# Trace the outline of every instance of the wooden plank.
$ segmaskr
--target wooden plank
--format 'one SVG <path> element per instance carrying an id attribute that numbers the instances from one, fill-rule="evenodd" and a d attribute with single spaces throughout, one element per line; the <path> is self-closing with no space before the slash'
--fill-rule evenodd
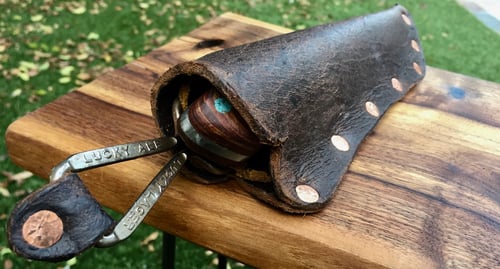
<path id="1" fill-rule="evenodd" d="M 304 216 L 284 214 L 257 201 L 241 190 L 235 182 L 207 186 L 198 184 L 179 176 L 147 218 L 146 222 L 169 232 L 257 267 L 348 268 L 442 268 L 493 268 L 500 265 L 500 154 L 499 117 L 500 85 L 429 67 L 425 80 L 389 111 L 362 145 L 330 205 L 320 213 Z M 194 31 L 161 47 L 120 69 L 108 73 L 78 90 L 68 94 L 13 123 L 6 136 L 10 157 L 19 165 L 45 178 L 56 163 L 73 153 L 98 147 L 149 138 L 159 135 L 152 120 L 149 104 L 149 90 L 159 75 L 178 62 L 194 59 L 215 50 L 272 36 L 290 30 L 232 14 L 225 14 Z M 167 153 L 80 173 L 93 195 L 105 205 L 121 212 L 125 211 L 169 157 Z M 203 39 L 222 38 L 226 42 L 218 47 L 198 50 L 193 47 Z"/>
<path id="2" fill-rule="evenodd" d="M 500 106 L 497 104 L 500 97 L 499 85 L 492 82 L 471 78 L 466 76 L 439 69 L 428 67 L 428 72 L 423 82 L 417 87 L 406 95 L 404 99 L 405 102 L 449 112 L 476 121 L 491 125 L 496 127 L 500 127 Z"/>

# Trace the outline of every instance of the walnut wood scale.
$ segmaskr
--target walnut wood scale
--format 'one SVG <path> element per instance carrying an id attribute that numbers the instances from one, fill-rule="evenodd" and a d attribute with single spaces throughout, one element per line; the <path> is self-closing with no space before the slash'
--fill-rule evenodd
<path id="1" fill-rule="evenodd" d="M 304 216 L 285 214 L 269 207 L 249 196 L 234 182 L 206 186 L 178 177 L 145 221 L 149 224 L 257 267 L 274 268 L 363 268 L 498 268 L 500 264 L 500 129 L 500 85 L 429 67 L 424 81 L 388 112 L 361 147 L 329 206 L 320 213 Z M 197 58 L 214 50 L 249 42 L 290 31 L 284 28 L 228 13 L 182 37 L 178 38 L 125 66 L 109 73 L 14 122 L 9 128 L 6 137 L 10 155 L 15 163 L 43 177 L 47 177 L 51 168 L 72 153 L 104 146 L 150 138 L 158 135 L 150 110 L 148 91 L 160 74 L 176 63 Z M 164 154 L 85 172 L 79 174 L 94 196 L 103 204 L 121 212 L 125 211 L 170 156 Z M 215 38 L 226 40 L 219 47 L 195 49 L 197 42 Z"/>

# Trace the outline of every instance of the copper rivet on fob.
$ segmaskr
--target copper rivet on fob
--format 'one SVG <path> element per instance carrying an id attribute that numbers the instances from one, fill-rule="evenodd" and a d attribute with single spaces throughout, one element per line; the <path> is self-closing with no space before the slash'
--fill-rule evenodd
<path id="1" fill-rule="evenodd" d="M 411 25 L 412 24 L 411 20 L 406 14 L 402 14 L 401 16 L 403 20 L 407 25 Z"/>
<path id="2" fill-rule="evenodd" d="M 411 42 L 411 46 L 415 51 L 420 52 L 420 47 L 418 43 L 416 42 L 418 41 L 412 40 Z"/>
<path id="3" fill-rule="evenodd" d="M 348 151 L 350 147 L 348 142 L 344 137 L 337 135 L 335 135 L 331 137 L 331 141 L 332 143 L 338 150 L 343 151 Z"/>
<path id="4" fill-rule="evenodd" d="M 63 225 L 62 220 L 58 217 L 56 213 L 48 210 L 42 210 L 35 213 L 29 217 L 23 225 L 22 230 L 22 235 L 25 241 L 29 244 L 35 247 L 40 248 L 47 248 L 53 245 L 58 242 L 61 237 L 63 233 Z"/>
<path id="5" fill-rule="evenodd" d="M 379 117 L 380 115 L 379 109 L 378 108 L 373 102 L 369 101 L 365 103 L 365 108 L 367 112 L 371 115 L 375 117 Z"/>
<path id="6" fill-rule="evenodd" d="M 413 66 L 414 70 L 420 75 L 422 75 L 422 70 L 420 66 L 415 62 L 414 61 Z"/>
<path id="7" fill-rule="evenodd" d="M 313 203 L 318 201 L 319 199 L 319 194 L 315 189 L 308 185 L 299 185 L 297 186 L 296 187 L 296 193 L 300 200 L 307 203 Z"/>
<path id="8" fill-rule="evenodd" d="M 403 91 L 403 89 L 402 85 L 398 79 L 394 78 L 392 78 L 391 81 L 393 88 L 398 91 L 401 92 Z"/>

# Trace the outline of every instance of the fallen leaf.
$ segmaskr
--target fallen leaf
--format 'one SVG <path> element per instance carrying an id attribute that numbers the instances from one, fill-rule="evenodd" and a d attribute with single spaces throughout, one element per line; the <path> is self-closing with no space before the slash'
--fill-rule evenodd
<path id="1" fill-rule="evenodd" d="M 139 3 L 139 7 L 142 9 L 148 9 L 149 8 L 149 4 L 144 2 L 140 2 L 142 3 Z"/>
<path id="2" fill-rule="evenodd" d="M 0 54 L 0 62 L 7 62 L 9 59 L 10 58 L 8 54 Z"/>
<path id="3" fill-rule="evenodd" d="M 150 25 L 152 22 L 152 20 L 148 18 L 145 14 L 144 14 L 140 16 L 140 20 L 143 21 L 146 25 Z"/>
<path id="4" fill-rule="evenodd" d="M 98 40 L 100 36 L 99 35 L 99 34 L 94 32 L 90 32 L 87 36 L 87 39 L 90 40 Z"/>
<path id="5" fill-rule="evenodd" d="M 69 77 L 63 77 L 59 78 L 58 82 L 61 84 L 66 84 L 71 82 L 71 78 Z"/>
<path id="6" fill-rule="evenodd" d="M 74 257 L 73 258 L 67 261 L 66 260 L 66 264 L 69 268 L 70 267 L 76 264 L 77 263 L 77 259 L 78 258 Z"/>
<path id="7" fill-rule="evenodd" d="M 34 93 L 39 96 L 43 96 L 47 94 L 47 91 L 44 89 L 39 89 Z"/>
<path id="8" fill-rule="evenodd" d="M 74 81 L 75 85 L 80 86 L 82 86 L 86 84 L 84 81 L 78 79 Z"/>
<path id="9" fill-rule="evenodd" d="M 20 68 L 31 69 L 32 69 L 36 68 L 36 64 L 32 62 L 24 61 L 20 61 L 19 64 Z"/>
<path id="10" fill-rule="evenodd" d="M 68 47 L 73 47 L 78 43 L 74 43 L 76 42 L 70 39 L 67 39 L 65 42 Z M 67 51 L 67 48 L 65 48 L 63 49 Z"/>
<path id="11" fill-rule="evenodd" d="M 49 70 L 50 64 L 49 62 L 45 62 L 41 64 L 38 68 L 38 70 L 43 71 L 47 70 L 48 68 Z"/>
<path id="12" fill-rule="evenodd" d="M 107 53 L 105 53 L 102 57 L 105 62 L 108 63 L 112 61 L 112 56 Z"/>
<path id="13" fill-rule="evenodd" d="M 22 90 L 19 88 L 15 89 L 11 94 L 11 97 L 14 98 L 19 96 L 20 94 L 21 96 Z"/>
<path id="14" fill-rule="evenodd" d="M 149 30 L 145 32 L 144 33 L 145 36 L 151 36 L 157 33 L 158 31 L 158 29 L 152 29 L 150 30 Z"/>
<path id="15" fill-rule="evenodd" d="M 43 15 L 42 14 L 39 14 L 31 16 L 31 18 L 30 18 L 32 22 L 38 22 L 42 20 L 43 19 Z"/>
<path id="16" fill-rule="evenodd" d="M 10 197 L 10 194 L 9 190 L 3 187 L 0 187 L 0 195 L 1 195 L 5 197 Z"/>
<path id="17" fill-rule="evenodd" d="M 156 231 L 152 233 L 148 236 L 142 241 L 141 240 L 141 244 L 142 246 L 147 245 L 156 240 L 159 236 L 159 232 L 157 231 Z"/>
<path id="18" fill-rule="evenodd" d="M 124 60 L 128 63 L 133 61 L 135 59 L 134 54 L 134 52 L 130 50 L 128 50 L 123 57 L 123 61 Z"/>
<path id="19" fill-rule="evenodd" d="M 37 49 L 39 45 L 38 43 L 34 42 L 29 42 L 26 44 L 29 48 L 33 49 Z"/>
<path id="20" fill-rule="evenodd" d="M 74 71 L 75 67 L 73 66 L 66 66 L 62 68 L 59 71 L 59 73 L 63 76 L 68 76 Z"/>
<path id="21" fill-rule="evenodd" d="M 39 71 L 36 69 L 31 69 L 27 72 L 29 76 L 29 77 L 33 77 L 37 75 L 38 75 Z"/>
<path id="22" fill-rule="evenodd" d="M 202 24 L 205 23 L 205 19 L 201 15 L 197 14 L 195 17 L 195 19 L 198 23 Z"/>
<path id="23" fill-rule="evenodd" d="M 78 55 L 77 55 L 76 59 L 80 61 L 85 60 L 89 57 L 89 54 L 87 53 L 82 53 Z"/>
<path id="24" fill-rule="evenodd" d="M 1 173 L 6 177 L 8 181 L 12 182 L 16 182 L 17 184 L 21 184 L 27 179 L 33 176 L 33 173 L 32 173 L 28 171 L 24 171 L 14 174 L 10 172 L 6 171 L 2 171 Z"/>
<path id="25" fill-rule="evenodd" d="M 85 3 L 73 3 L 73 5 L 70 5 L 68 8 L 71 13 L 78 15 L 85 13 L 86 11 Z"/>
<path id="26" fill-rule="evenodd" d="M 28 102 L 31 103 L 35 103 L 40 101 L 40 97 L 34 94 L 30 95 L 28 98 Z"/>
<path id="27" fill-rule="evenodd" d="M 11 254 L 12 252 L 12 250 L 10 248 L 6 247 L 0 247 L 0 257 L 3 257 L 4 255 Z"/>
<path id="28" fill-rule="evenodd" d="M 156 39 L 155 37 L 155 42 L 160 45 L 164 43 L 167 39 L 167 37 L 163 35 L 158 36 Z"/>
<path id="29" fill-rule="evenodd" d="M 59 59 L 66 61 L 71 59 L 71 56 L 70 55 L 62 54 L 60 56 L 59 54 Z"/>
<path id="30" fill-rule="evenodd" d="M 13 194 L 14 194 L 14 197 L 18 197 L 25 196 L 28 192 L 27 190 L 21 189 L 20 190 L 16 190 Z"/>
<path id="31" fill-rule="evenodd" d="M 20 72 L 16 75 L 22 80 L 25 81 L 29 81 L 30 78 L 28 74 L 24 72 Z"/>
<path id="32" fill-rule="evenodd" d="M 41 24 L 40 29 L 44 34 L 52 34 L 54 30 L 53 29 L 51 26 L 47 25 L 42 25 Z"/>
<path id="33" fill-rule="evenodd" d="M 84 72 L 80 73 L 77 76 L 77 78 L 84 81 L 89 80 L 93 77 L 88 73 L 82 73 Z"/>
<path id="34" fill-rule="evenodd" d="M 13 268 L 13 264 L 12 260 L 8 259 L 7 258 L 4 262 L 3 267 L 5 269 L 11 269 Z"/>

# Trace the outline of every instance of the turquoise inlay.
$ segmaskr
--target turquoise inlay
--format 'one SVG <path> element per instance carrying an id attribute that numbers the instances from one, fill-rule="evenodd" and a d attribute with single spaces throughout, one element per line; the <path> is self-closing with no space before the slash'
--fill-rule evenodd
<path id="1" fill-rule="evenodd" d="M 214 102 L 215 107 L 218 112 L 222 113 L 226 113 L 231 111 L 232 107 L 231 105 L 226 99 L 222 98 L 217 98 Z"/>
<path id="2" fill-rule="evenodd" d="M 458 99 L 463 99 L 465 96 L 465 90 L 459 87 L 453 86 L 452 85 L 449 89 L 449 93 L 453 98 Z"/>

